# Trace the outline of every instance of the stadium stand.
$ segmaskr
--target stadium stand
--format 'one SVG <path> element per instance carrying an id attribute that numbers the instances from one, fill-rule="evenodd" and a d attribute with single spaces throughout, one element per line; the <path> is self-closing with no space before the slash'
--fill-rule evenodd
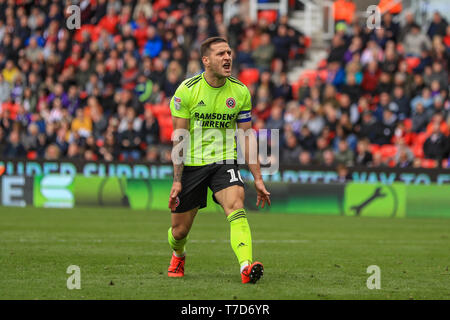
<path id="1" fill-rule="evenodd" d="M 272 11 L 260 12 L 258 22 L 252 23 L 244 17 L 234 16 L 226 27 L 223 15 L 223 0 L 150 1 L 134 0 L 81 0 L 81 30 L 69 30 L 66 25 L 68 1 L 0 0 L 0 153 L 3 158 L 113 160 L 127 161 L 140 160 L 168 162 L 172 127 L 168 102 L 181 81 L 202 71 L 198 48 L 205 38 L 218 35 L 227 37 L 235 51 L 233 72 L 252 92 L 254 128 L 280 128 L 280 147 L 281 161 L 288 163 L 325 165 L 346 160 L 346 164 L 374 166 L 384 165 L 432 168 L 449 165 L 450 141 L 449 132 L 450 118 L 449 81 L 450 27 L 440 13 L 435 13 L 427 30 L 416 24 L 411 14 L 404 15 L 400 24 L 392 19 L 402 11 L 401 6 L 391 6 L 391 0 L 381 0 L 379 5 L 383 12 L 381 29 L 370 29 L 358 21 L 353 0 L 335 0 L 336 31 L 328 49 L 328 58 L 319 62 L 316 69 L 305 70 L 294 83 L 287 83 L 288 60 L 304 60 L 312 40 L 287 24 L 287 19 Z M 351 153 L 354 161 L 347 161 Z"/>

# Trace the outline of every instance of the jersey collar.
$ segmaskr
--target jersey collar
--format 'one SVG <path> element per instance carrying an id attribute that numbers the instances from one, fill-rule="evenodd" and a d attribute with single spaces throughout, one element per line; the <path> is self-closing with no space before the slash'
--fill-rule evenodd
<path id="1" fill-rule="evenodd" d="M 206 72 L 202 72 L 202 78 L 208 87 L 212 89 L 219 89 L 224 88 L 227 83 L 228 77 L 225 82 L 222 86 L 218 87 L 213 87 L 215 86 L 210 85 L 204 76 L 204 73 Z"/>

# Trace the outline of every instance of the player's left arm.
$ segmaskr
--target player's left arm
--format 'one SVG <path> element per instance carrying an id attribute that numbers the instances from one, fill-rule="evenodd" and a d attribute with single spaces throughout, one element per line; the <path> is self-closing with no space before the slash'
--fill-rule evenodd
<path id="1" fill-rule="evenodd" d="M 254 182 L 257 193 L 257 199 L 256 206 L 258 207 L 261 202 L 261 208 L 264 208 L 266 202 L 269 206 L 271 204 L 270 197 L 270 193 L 266 189 L 262 177 L 258 153 L 257 141 L 256 136 L 253 130 L 251 125 L 251 121 L 241 122 L 237 121 L 238 130 L 238 138 L 240 142 L 241 148 L 244 147 L 243 153 L 247 164 L 254 178 Z"/>

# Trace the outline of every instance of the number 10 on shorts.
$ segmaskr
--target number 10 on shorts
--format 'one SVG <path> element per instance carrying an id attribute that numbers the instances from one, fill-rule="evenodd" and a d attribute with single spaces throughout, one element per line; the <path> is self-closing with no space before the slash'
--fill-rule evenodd
<path id="1" fill-rule="evenodd" d="M 238 177 L 236 177 L 236 174 L 234 169 L 230 169 L 226 171 L 229 172 L 231 177 L 230 182 L 231 183 L 238 181 L 238 179 L 243 183 L 244 183 L 241 177 L 240 171 L 236 169 Z"/>

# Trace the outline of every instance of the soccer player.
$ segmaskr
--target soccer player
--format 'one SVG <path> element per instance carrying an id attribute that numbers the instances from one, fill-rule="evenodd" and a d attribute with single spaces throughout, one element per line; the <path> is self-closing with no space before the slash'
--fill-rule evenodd
<path id="1" fill-rule="evenodd" d="M 168 272 L 169 277 L 184 277 L 185 247 L 193 221 L 199 209 L 206 207 L 208 186 L 212 191 L 214 201 L 221 205 L 230 224 L 230 239 L 232 248 L 240 264 L 242 283 L 256 283 L 263 274 L 263 264 L 252 259 L 252 245 L 251 234 L 244 207 L 244 185 L 238 169 L 235 136 L 236 126 L 246 132 L 251 132 L 251 97 L 247 87 L 231 75 L 232 63 L 232 52 L 226 40 L 219 37 L 213 37 L 205 40 L 200 47 L 201 57 L 205 71 L 200 74 L 182 82 L 171 99 L 170 106 L 173 122 L 174 132 L 184 131 L 190 133 L 184 142 L 189 142 L 188 147 L 178 149 L 180 140 L 174 139 L 172 158 L 174 166 L 174 178 L 169 200 L 169 207 L 172 212 L 171 219 L 172 225 L 168 232 L 168 241 L 173 251 Z M 254 178 L 254 183 L 257 193 L 257 206 L 270 205 L 270 194 L 266 189 L 262 179 L 259 162 L 257 158 L 256 137 L 252 135 L 244 135 L 243 155 Z M 184 161 L 173 161 L 180 155 Z M 249 161 L 253 155 L 254 161 Z"/>

